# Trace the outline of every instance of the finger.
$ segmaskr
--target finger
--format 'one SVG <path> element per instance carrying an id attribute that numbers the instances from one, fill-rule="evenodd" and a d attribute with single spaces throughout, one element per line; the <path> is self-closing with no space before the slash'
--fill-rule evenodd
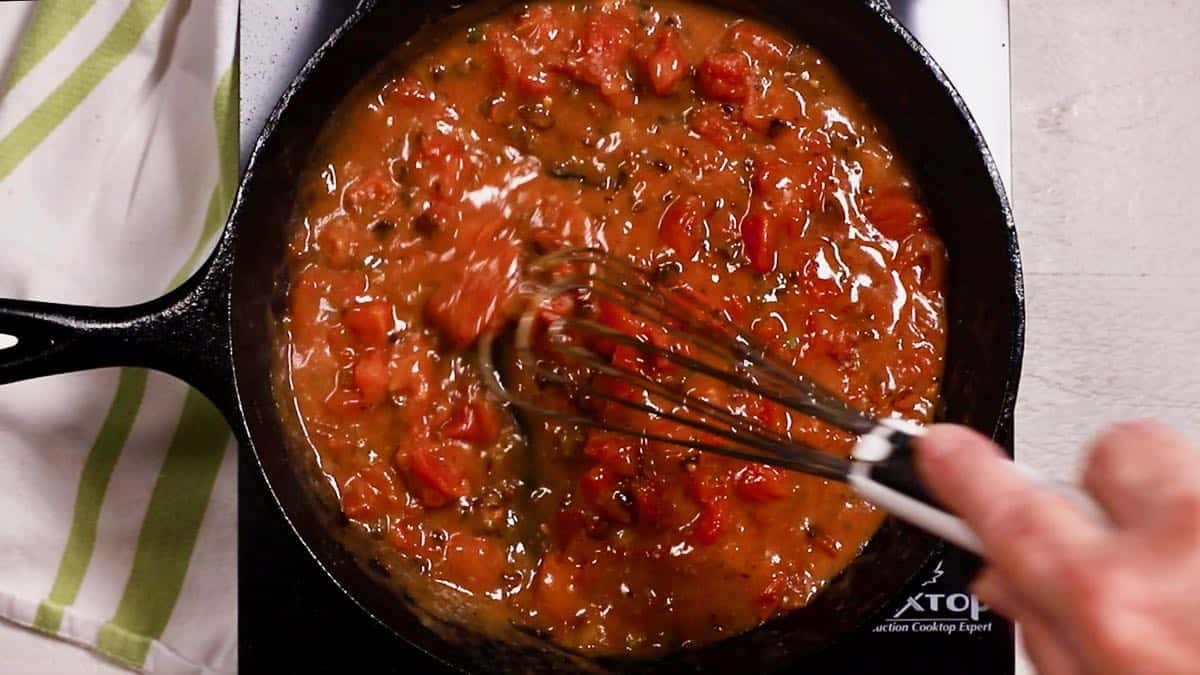
<path id="1" fill-rule="evenodd" d="M 1080 660 L 1071 650 L 1063 636 L 1053 628 L 1053 623 L 1035 614 L 1028 614 L 1021 619 L 1018 625 L 1018 632 L 1022 646 L 1039 675 L 1079 675 L 1083 670 Z"/>
<path id="2" fill-rule="evenodd" d="M 1150 420 L 1134 420 L 1116 424 L 1106 429 L 1089 444 L 1089 457 L 1083 478 L 1084 487 L 1094 495 L 1118 526 L 1128 526 L 1159 519 L 1169 507 L 1168 501 L 1176 492 L 1175 487 L 1195 484 L 1200 473 L 1200 450 L 1172 429 L 1161 423 Z"/>
<path id="3" fill-rule="evenodd" d="M 1100 527 L 1075 509 L 1065 498 L 1034 485 L 988 438 L 963 427 L 937 424 L 917 441 L 917 463 L 922 476 L 936 497 L 967 521 L 982 541 L 986 558 L 1014 589 L 1025 597 L 1047 602 L 1041 609 L 1054 608 L 1056 614 L 1070 606 L 1066 588 L 1057 582 L 1063 569 L 1082 559 L 1102 534 Z"/>
<path id="4" fill-rule="evenodd" d="M 1053 628 L 1053 624 L 1040 617 L 1023 598 L 1006 584 L 1001 576 L 991 568 L 985 568 L 971 585 L 971 591 L 990 608 L 1019 623 L 1019 629 L 1025 651 L 1041 675 L 1076 675 L 1080 670 L 1077 661 L 1063 639 Z"/>
<path id="5" fill-rule="evenodd" d="M 1023 604 L 1018 594 L 1010 588 L 1000 575 L 993 568 L 985 567 L 970 585 L 970 591 L 992 610 L 1014 621 Z"/>

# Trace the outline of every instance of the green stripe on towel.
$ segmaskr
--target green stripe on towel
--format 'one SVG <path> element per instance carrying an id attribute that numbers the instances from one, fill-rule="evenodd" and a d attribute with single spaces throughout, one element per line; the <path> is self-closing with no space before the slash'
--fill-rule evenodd
<path id="1" fill-rule="evenodd" d="M 0 93 L 11 88 L 35 67 L 79 22 L 91 7 L 95 4 L 95 0 L 56 0 L 52 2 L 41 2 L 36 5 L 28 27 L 22 36 L 21 47 L 15 56 L 7 78 L 7 87 L 0 87 Z"/>
<path id="2" fill-rule="evenodd" d="M 84 578 L 94 550 L 98 523 L 103 502 L 114 468 L 129 434 L 144 394 L 147 380 L 147 370 L 123 369 L 120 374 L 117 388 L 111 405 L 82 469 L 71 526 L 55 580 L 48 596 L 39 606 L 35 616 L 34 627 L 49 634 L 57 634 L 61 625 L 63 608 L 74 603 Z"/>
<path id="3" fill-rule="evenodd" d="M 153 640 L 161 636 L 174 609 L 230 434 L 223 418 L 203 396 L 190 389 L 184 401 L 182 414 L 154 488 L 140 532 L 131 572 L 114 617 L 100 628 L 96 647 L 103 653 L 132 667 L 141 668 Z M 209 202 L 201 235 L 188 259 L 168 286 L 173 287 L 185 280 L 225 221 L 236 188 L 238 161 L 236 126 L 238 113 L 236 64 L 219 79 L 214 98 L 214 121 L 217 134 L 218 180 Z M 94 547 L 95 523 L 99 519 L 100 503 L 90 503 L 84 509 L 77 498 L 76 514 L 66 550 L 81 549 L 76 530 L 80 523 L 91 523 L 91 538 L 85 554 L 71 558 L 72 566 L 60 565 L 54 588 L 65 588 L 58 596 L 54 593 L 39 607 L 37 627 L 53 634 L 59 630 L 63 607 L 74 603 Z M 121 438 L 105 471 L 87 471 L 94 458 L 90 455 L 81 480 L 80 493 L 88 484 L 107 484 L 125 438 Z M 121 377 L 139 375 L 144 390 L 146 371 L 125 369 Z M 142 399 L 140 393 L 128 415 L 130 426 Z M 105 425 L 114 417 L 111 409 Z"/>
<path id="4" fill-rule="evenodd" d="M 177 602 L 230 435 L 225 420 L 206 398 L 194 390 L 189 390 L 178 427 L 157 481 L 142 525 L 132 570 L 114 617 L 100 628 L 96 644 L 100 652 L 138 669 L 143 665 L 152 641 L 161 637 Z M 237 93 L 233 86 L 237 71 L 235 66 L 226 71 L 218 83 L 214 104 L 214 116 L 217 132 L 219 180 L 210 201 L 201 242 L 207 241 L 224 223 L 237 181 L 238 153 L 236 142 Z M 172 285 L 179 284 L 198 258 L 203 248 L 196 250 Z"/>
<path id="5" fill-rule="evenodd" d="M 56 128 L 65 120 L 78 105 L 137 45 L 145 31 L 161 11 L 167 0 L 133 0 L 101 43 L 58 87 L 6 136 L 0 139 L 0 181 L 4 180 Z"/>
<path id="6" fill-rule="evenodd" d="M 114 616 L 101 627 L 97 639 L 99 652 L 136 668 L 142 667 L 152 641 L 161 636 L 169 620 L 185 578 L 193 550 L 230 435 L 223 417 L 204 396 L 190 389 L 184 403 L 183 413 L 152 494 L 140 535 L 131 573 Z"/>

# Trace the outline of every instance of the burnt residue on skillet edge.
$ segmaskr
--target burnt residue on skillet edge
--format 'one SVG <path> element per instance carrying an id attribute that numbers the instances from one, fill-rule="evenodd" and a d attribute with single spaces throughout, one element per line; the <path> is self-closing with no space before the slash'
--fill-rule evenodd
<path id="1" fill-rule="evenodd" d="M 754 14 L 783 26 L 824 53 L 889 128 L 915 172 L 951 257 L 950 346 L 940 419 L 965 422 L 994 433 L 1010 421 L 1021 357 L 1023 325 L 1020 261 L 1011 216 L 997 173 L 977 128 L 940 69 L 879 3 L 809 3 L 796 7 L 783 0 L 759 3 Z M 858 558 L 808 605 L 744 634 L 697 649 L 674 652 L 653 661 L 583 660 L 519 631 L 500 627 L 505 639 L 482 635 L 422 612 L 373 561 L 371 539 L 347 524 L 303 440 L 290 437 L 274 404 L 270 349 L 247 357 L 247 350 L 234 350 L 247 440 L 254 439 L 257 459 L 292 526 L 329 575 L 366 612 L 401 637 L 456 668 L 548 672 L 582 668 L 642 672 L 732 668 L 774 670 L 831 645 L 873 619 L 938 550 L 935 539 L 889 519 Z M 234 281 L 234 341 L 270 341 L 282 278 L 278 276 L 299 167 L 306 166 L 319 130 L 354 86 L 363 86 L 437 39 L 496 12 L 508 2 L 476 3 L 462 10 L 448 3 L 364 3 L 305 67 L 272 116 L 254 152 L 237 204 L 238 256 L 259 262 L 238 265 Z M 398 49 L 394 47 L 398 33 L 413 37 Z M 746 15 L 748 8 L 715 2 Z M 252 222 L 256 236 L 245 237 Z"/>

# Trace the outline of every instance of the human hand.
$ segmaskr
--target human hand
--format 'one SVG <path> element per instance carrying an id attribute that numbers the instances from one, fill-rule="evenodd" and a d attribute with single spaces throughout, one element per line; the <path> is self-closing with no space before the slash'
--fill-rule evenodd
<path id="1" fill-rule="evenodd" d="M 934 425 L 917 444 L 917 464 L 932 493 L 969 523 L 982 540 L 987 563 L 972 589 L 986 604 L 1020 623 L 1028 654 L 1042 675 L 1194 675 L 1200 672 L 1200 449 L 1169 428 L 1156 422 L 1134 421 L 1114 425 L 1092 441 L 1082 485 L 1105 510 L 1112 522 L 1101 524 L 1081 513 L 1065 498 L 1030 481 L 989 439 L 961 426 Z"/>

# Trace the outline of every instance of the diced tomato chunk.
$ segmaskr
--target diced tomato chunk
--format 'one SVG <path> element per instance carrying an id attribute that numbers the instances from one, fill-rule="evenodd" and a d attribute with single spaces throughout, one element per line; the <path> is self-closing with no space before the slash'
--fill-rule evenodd
<path id="1" fill-rule="evenodd" d="M 728 510 L 725 499 L 718 499 L 704 506 L 701 510 L 693 526 L 693 536 L 696 542 L 702 545 L 710 545 L 719 540 L 727 528 Z"/>
<path id="2" fill-rule="evenodd" d="M 384 89 L 381 95 L 384 103 L 392 103 L 402 106 L 414 106 L 434 101 L 433 93 L 418 80 L 407 77 L 400 77 L 388 84 Z"/>
<path id="3" fill-rule="evenodd" d="M 343 312 L 343 322 L 360 345 L 377 347 L 385 344 L 393 327 L 392 309 L 390 303 L 382 301 L 374 301 L 353 306 Z"/>
<path id="4" fill-rule="evenodd" d="M 646 77 L 653 92 L 660 96 L 669 95 L 674 89 L 687 71 L 687 65 L 677 43 L 679 38 L 673 29 L 666 29 L 661 32 L 656 41 L 654 49 L 645 62 Z"/>
<path id="5" fill-rule="evenodd" d="M 664 212 L 658 227 L 660 239 L 674 250 L 677 257 L 683 260 L 690 260 L 699 248 L 701 240 L 704 236 L 704 201 L 697 195 L 689 194 L 677 198 L 671 202 Z"/>
<path id="6" fill-rule="evenodd" d="M 581 606 L 576 580 L 578 569 L 563 556 L 556 553 L 547 553 L 541 560 L 533 590 L 534 599 L 539 613 L 554 623 L 561 623 L 575 616 Z"/>
<path id="7" fill-rule="evenodd" d="M 368 406 L 374 405 L 382 401 L 387 395 L 390 376 L 388 370 L 387 360 L 382 351 L 372 349 L 359 356 L 354 367 L 354 381 L 356 386 L 361 394 L 363 402 Z"/>
<path id="8" fill-rule="evenodd" d="M 718 105 L 712 104 L 701 107 L 690 115 L 689 124 L 692 130 L 701 137 L 709 141 L 719 148 L 727 149 L 742 136 L 741 125 L 727 115 Z"/>
<path id="9" fill-rule="evenodd" d="M 358 244 L 353 231 L 353 225 L 347 218 L 339 217 L 323 225 L 317 235 L 317 248 L 331 267 L 342 268 L 350 264 L 357 254 Z"/>
<path id="10" fill-rule="evenodd" d="M 688 474 L 689 481 L 686 487 L 687 493 L 694 501 L 703 506 L 709 505 L 724 497 L 726 490 L 725 482 L 717 475 L 700 466 Z"/>
<path id="11" fill-rule="evenodd" d="M 501 317 L 501 309 L 516 285 L 516 249 L 510 245 L 485 253 L 468 265 L 461 276 L 443 282 L 430 298 L 426 307 L 426 316 L 440 331 L 443 337 L 455 347 L 462 347 L 471 343 L 485 330 L 495 325 Z"/>
<path id="12" fill-rule="evenodd" d="M 901 188 L 885 188 L 877 191 L 866 199 L 863 207 L 868 221 L 884 236 L 898 241 L 903 239 L 921 226 L 926 219 L 924 211 L 919 204 Z"/>
<path id="13" fill-rule="evenodd" d="M 818 304 L 824 304 L 841 295 L 842 290 L 841 285 L 836 275 L 825 266 L 820 263 L 816 254 L 804 262 L 801 270 L 803 290 L 806 296 Z"/>
<path id="14" fill-rule="evenodd" d="M 342 511 L 349 518 L 361 521 L 370 520 L 379 514 L 380 498 L 378 490 L 360 476 L 354 475 L 342 486 L 341 495 Z"/>
<path id="15" fill-rule="evenodd" d="M 328 410 L 338 416 L 347 417 L 355 417 L 367 410 L 370 406 L 359 391 L 353 391 L 345 389 L 336 389 L 325 400 L 325 405 Z"/>
<path id="16" fill-rule="evenodd" d="M 763 503 L 783 498 L 789 494 L 789 485 L 784 471 L 774 467 L 763 465 L 751 465 L 741 470 L 737 475 L 736 492 L 739 497 L 746 501 L 757 503 Z"/>
<path id="17" fill-rule="evenodd" d="M 787 588 L 786 579 L 783 575 L 774 575 L 760 594 L 755 598 L 755 605 L 760 619 L 764 620 L 774 615 L 778 609 L 783 598 L 783 595 Z"/>
<path id="18" fill-rule="evenodd" d="M 702 61 L 697 70 L 697 88 L 702 95 L 715 100 L 734 103 L 743 103 L 747 101 L 752 91 L 752 83 L 750 63 L 744 54 L 731 51 L 712 53 Z"/>
<path id="19" fill-rule="evenodd" d="M 783 431 L 786 420 L 781 406 L 777 403 L 758 396 L 753 396 L 747 402 L 746 413 L 752 417 L 764 426 L 775 431 Z"/>
<path id="20" fill-rule="evenodd" d="M 637 474 L 636 455 L 636 449 L 632 446 L 632 442 L 627 438 L 596 431 L 590 431 L 582 451 L 584 455 L 592 459 L 601 465 L 615 471 L 619 476 L 629 477 Z"/>
<path id="21" fill-rule="evenodd" d="M 777 235 L 774 217 L 761 212 L 751 212 L 744 217 L 740 225 L 740 232 L 745 254 L 748 258 L 751 269 L 760 274 L 765 274 L 774 270 L 777 263 Z"/>
<path id="22" fill-rule="evenodd" d="M 664 495 L 663 488 L 655 481 L 643 478 L 635 481 L 632 487 L 637 521 L 638 525 L 651 530 L 659 528 L 664 524 L 670 512 L 670 506 Z"/>
<path id="23" fill-rule="evenodd" d="M 479 592 L 490 590 L 499 584 L 501 575 L 505 566 L 505 553 L 503 544 L 494 538 L 476 536 L 458 532 L 450 535 L 446 543 L 444 561 L 441 569 L 451 581 L 471 591 Z"/>
<path id="24" fill-rule="evenodd" d="M 596 10 L 587 20 L 581 42 L 581 51 L 574 66 L 575 78 L 598 88 L 609 104 L 619 109 L 627 108 L 632 102 L 632 97 L 625 74 L 625 64 L 631 51 L 632 25 L 628 18 L 619 14 Z"/>
<path id="25" fill-rule="evenodd" d="M 739 21 L 730 28 L 725 38 L 725 42 L 735 49 L 745 53 L 762 64 L 773 67 L 785 64 L 792 50 L 792 46 L 782 37 L 770 35 L 762 29 L 749 22 Z"/>
<path id="26" fill-rule="evenodd" d="M 454 455 L 452 446 L 440 447 L 424 444 L 417 444 L 412 447 L 402 461 L 406 469 L 407 486 L 422 505 L 429 508 L 440 508 L 468 494 L 469 486 L 461 467 L 453 462 Z"/>
<path id="27" fill-rule="evenodd" d="M 396 489 L 390 468 L 382 464 L 373 464 L 364 467 L 345 481 L 342 487 L 341 494 L 342 509 L 347 517 L 358 520 L 368 520 L 384 514 L 383 510 L 387 503 L 396 499 Z"/>
<path id="28" fill-rule="evenodd" d="M 441 428 L 441 433 L 444 437 L 471 443 L 487 445 L 495 442 L 499 436 L 500 424 L 492 407 L 485 402 L 480 400 L 467 401 L 458 404 L 445 424 Z"/>
<path id="29" fill-rule="evenodd" d="M 387 536 L 387 542 L 394 548 L 403 553 L 411 554 L 420 552 L 424 547 L 426 539 L 425 532 L 419 519 L 409 518 L 393 520 Z"/>
<path id="30" fill-rule="evenodd" d="M 350 183 L 343 192 L 343 206 L 348 212 L 358 216 L 374 216 L 386 209 L 396 199 L 397 189 L 395 184 L 387 173 L 381 169 L 371 172 Z"/>

